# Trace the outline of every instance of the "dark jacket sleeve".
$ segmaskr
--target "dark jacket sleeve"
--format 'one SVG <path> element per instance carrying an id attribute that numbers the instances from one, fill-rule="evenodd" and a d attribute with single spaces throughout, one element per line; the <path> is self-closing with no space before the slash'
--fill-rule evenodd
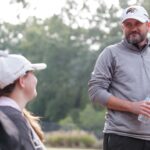
<path id="1" fill-rule="evenodd" d="M 9 150 L 7 149 L 12 150 L 12 149 L 15 150 L 19 150 L 19 145 L 17 144 L 19 141 L 19 134 L 17 129 L 13 122 L 11 121 L 7 115 L 5 115 L 1 110 L 0 112 L 0 150 Z"/>

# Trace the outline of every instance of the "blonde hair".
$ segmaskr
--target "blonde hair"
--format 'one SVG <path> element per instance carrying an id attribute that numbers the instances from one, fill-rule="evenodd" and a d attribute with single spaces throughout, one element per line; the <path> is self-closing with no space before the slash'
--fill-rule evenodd
<path id="1" fill-rule="evenodd" d="M 30 112 L 26 109 L 24 109 L 23 112 L 25 117 L 29 122 L 32 127 L 38 136 L 41 141 L 43 142 L 44 140 L 44 135 L 43 131 L 42 131 L 40 126 L 39 123 L 39 117 L 34 116 L 30 113 L 32 112 Z"/>

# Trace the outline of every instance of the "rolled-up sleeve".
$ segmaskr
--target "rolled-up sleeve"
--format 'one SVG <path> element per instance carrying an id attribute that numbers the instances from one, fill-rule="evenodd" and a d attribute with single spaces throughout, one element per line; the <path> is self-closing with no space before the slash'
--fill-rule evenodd
<path id="1" fill-rule="evenodd" d="M 111 49 L 107 48 L 103 50 L 103 51 L 99 56 L 97 60 L 93 71 L 91 75 L 91 78 L 88 83 L 89 89 L 89 95 L 92 102 L 97 103 L 97 102 L 104 106 L 105 106 L 110 96 L 112 96 L 113 95 L 109 92 L 109 88 L 110 88 L 113 76 L 114 68 L 114 62 L 112 54 Z"/>

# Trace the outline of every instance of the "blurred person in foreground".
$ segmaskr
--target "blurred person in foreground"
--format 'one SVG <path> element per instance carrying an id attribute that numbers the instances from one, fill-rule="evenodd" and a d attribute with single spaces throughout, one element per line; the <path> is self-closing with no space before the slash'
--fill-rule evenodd
<path id="1" fill-rule="evenodd" d="M 0 150 L 44 150 L 45 148 L 42 142 L 43 138 L 43 134 L 37 120 L 38 118 L 31 115 L 25 108 L 26 104 L 32 100 L 37 94 L 36 90 L 37 80 L 36 76 L 34 74 L 34 70 L 39 70 L 44 69 L 46 68 L 46 64 L 42 63 L 38 64 L 33 64 L 23 56 L 21 55 L 13 54 L 9 54 L 4 51 L 0 51 Z"/>
<path id="2" fill-rule="evenodd" d="M 144 101 L 150 94 L 150 42 L 147 37 L 149 29 L 149 16 L 147 12 L 143 7 L 134 5 L 124 9 L 122 16 L 121 23 L 123 33 L 124 37 L 122 41 L 113 45 L 106 47 L 99 56 L 97 60 L 89 82 L 89 94 L 92 102 L 101 104 L 107 108 L 106 118 L 103 133 L 104 131 L 104 140 L 103 144 L 104 150 L 150 150 L 150 121 L 146 122 L 146 123 L 139 121 L 138 117 L 140 114 L 144 115 L 150 119 L 150 97 L 148 102 Z"/>

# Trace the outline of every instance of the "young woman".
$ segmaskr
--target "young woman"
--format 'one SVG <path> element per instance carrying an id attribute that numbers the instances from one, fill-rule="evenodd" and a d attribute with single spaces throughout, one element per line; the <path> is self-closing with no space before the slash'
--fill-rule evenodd
<path id="1" fill-rule="evenodd" d="M 26 104 L 32 100 L 37 94 L 36 87 L 37 83 L 37 79 L 34 74 L 33 70 L 38 70 L 45 69 L 47 65 L 42 63 L 38 64 L 33 64 L 29 61 L 23 56 L 22 55 L 10 54 L 3 52 L 5 51 L 0 51 L 0 117 L 0 149 L 3 150 L 44 150 L 45 148 L 42 142 L 43 138 L 43 134 L 37 121 L 38 121 L 37 118 L 32 116 L 25 108 Z"/>

